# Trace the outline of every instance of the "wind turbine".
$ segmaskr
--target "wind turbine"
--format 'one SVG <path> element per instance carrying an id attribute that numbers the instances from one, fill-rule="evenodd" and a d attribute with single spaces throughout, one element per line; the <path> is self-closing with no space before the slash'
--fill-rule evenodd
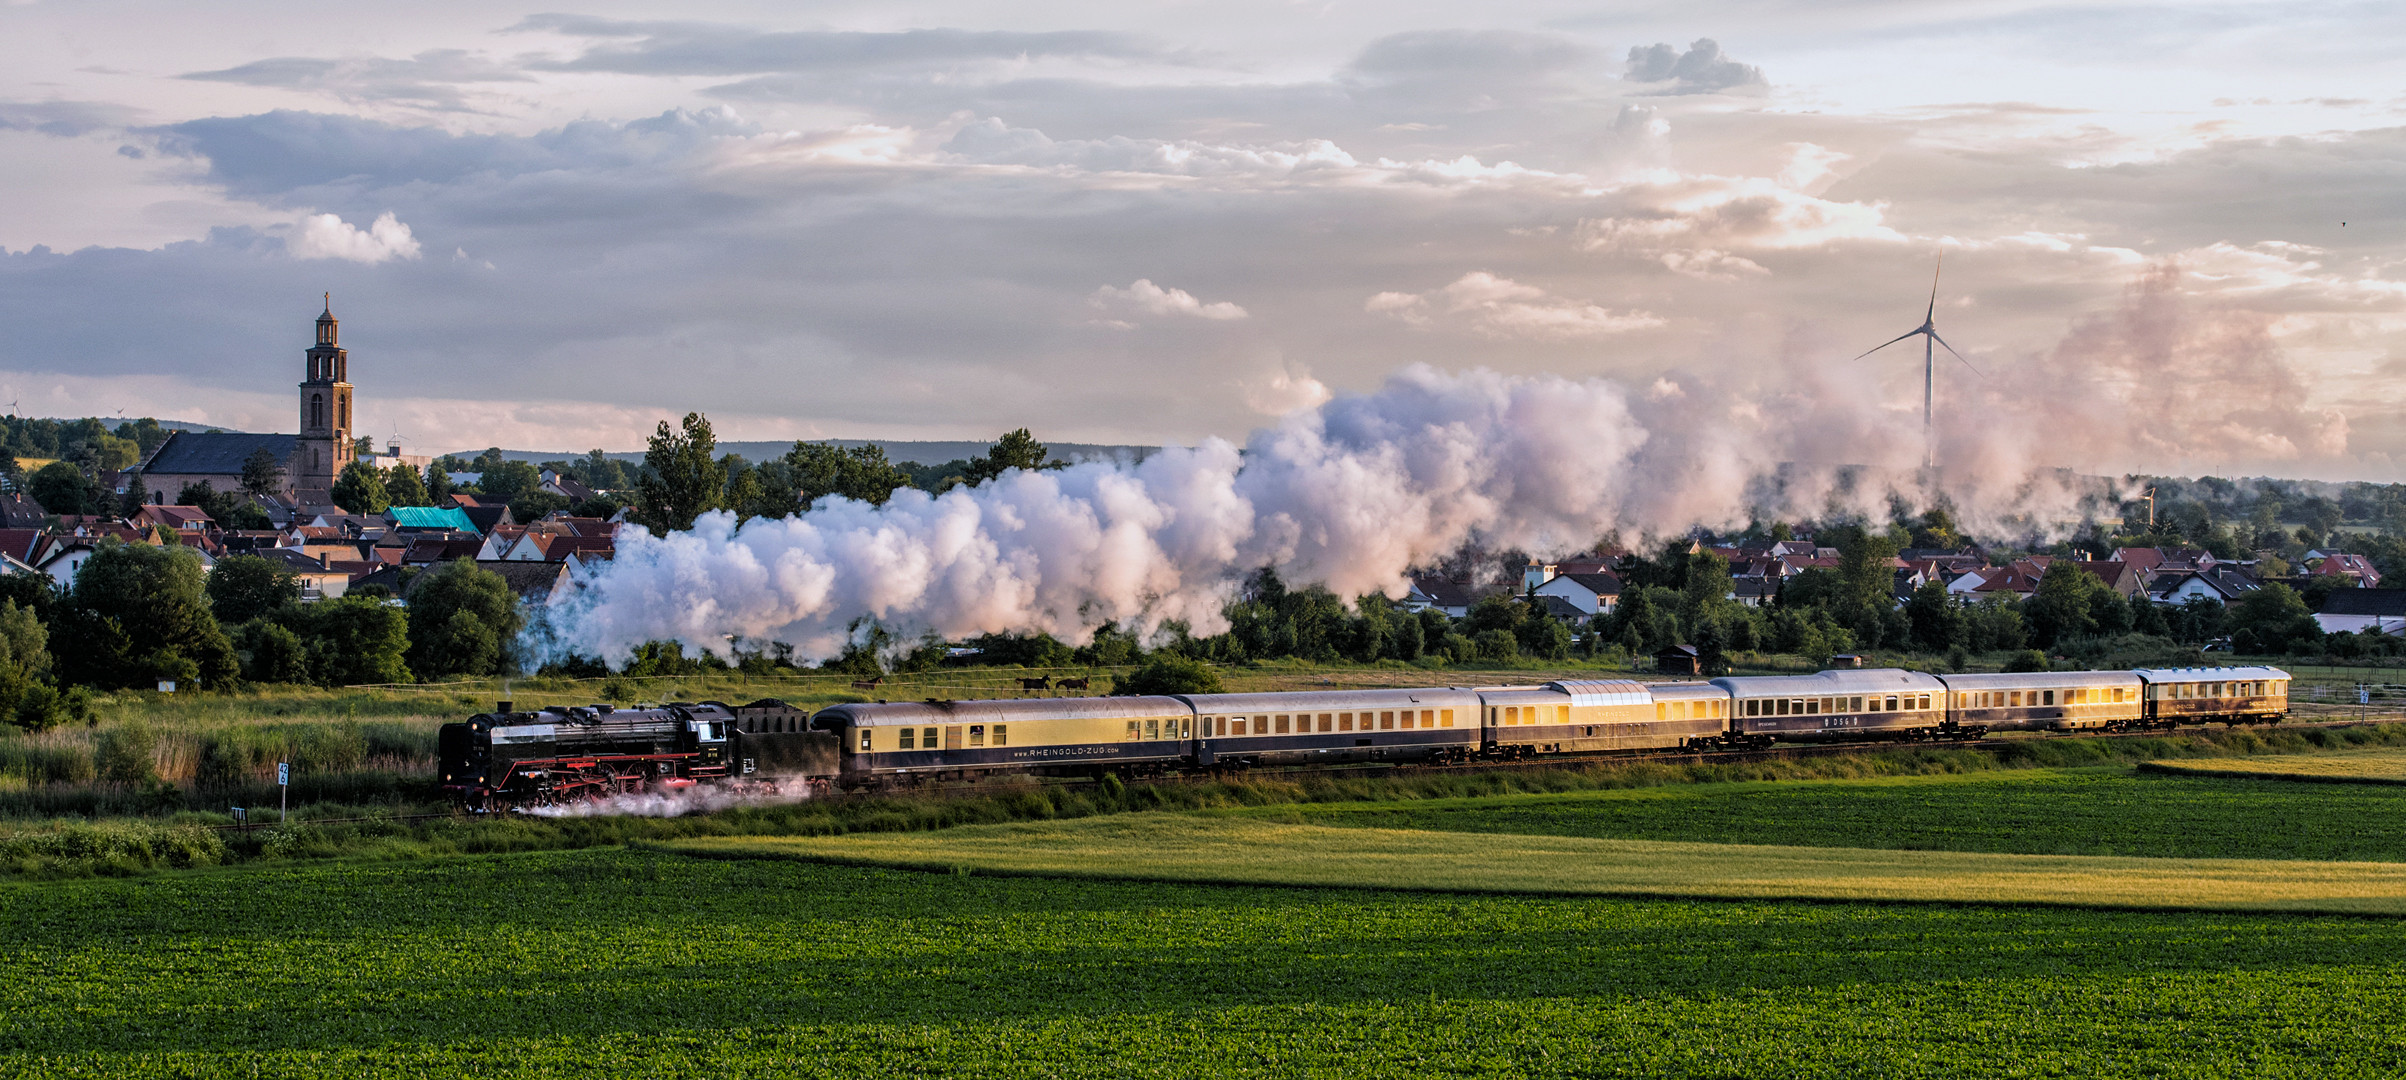
<path id="1" fill-rule="evenodd" d="M 1925 337 L 1925 391 L 1924 398 L 1925 470 L 1936 466 L 1933 415 L 1934 353 L 1933 343 L 1947 348 L 1953 356 L 1977 374 L 1985 374 L 1939 335 L 1934 326 L 1935 299 L 1940 272 L 1943 268 L 1943 250 L 1934 271 L 1932 289 L 1923 324 L 1855 358 L 1859 361 L 1887 347 L 1918 335 Z"/>

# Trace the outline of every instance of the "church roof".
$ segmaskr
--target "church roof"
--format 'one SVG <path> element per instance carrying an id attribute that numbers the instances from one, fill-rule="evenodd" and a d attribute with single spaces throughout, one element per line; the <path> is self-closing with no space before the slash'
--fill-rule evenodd
<path id="1" fill-rule="evenodd" d="M 177 431 L 161 444 L 142 468 L 144 473 L 166 475 L 239 475 L 245 462 L 256 449 L 265 448 L 275 455 L 279 468 L 287 467 L 297 436 L 290 434 L 265 434 L 222 432 L 209 433 Z"/>

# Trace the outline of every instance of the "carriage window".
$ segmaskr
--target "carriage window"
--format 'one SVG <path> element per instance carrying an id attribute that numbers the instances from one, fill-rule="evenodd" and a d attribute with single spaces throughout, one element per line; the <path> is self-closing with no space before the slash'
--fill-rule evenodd
<path id="1" fill-rule="evenodd" d="M 1353 713 L 1340 713 L 1338 716 L 1338 731 L 1353 731 Z"/>
<path id="2" fill-rule="evenodd" d="M 983 746 L 985 742 L 985 725 L 970 725 L 969 730 L 969 745 L 975 747 Z"/>
<path id="3" fill-rule="evenodd" d="M 1225 736 L 1229 733 L 1228 726 L 1228 718 L 1224 717 L 1218 717 L 1212 725 L 1212 733 L 1219 736 Z"/>
<path id="4" fill-rule="evenodd" d="M 2022 704 L 2022 691 L 2014 691 L 2009 693 L 2008 702 L 2009 706 L 2018 707 Z"/>
<path id="5" fill-rule="evenodd" d="M 933 727 L 922 728 L 921 741 L 921 749 L 936 749 L 938 745 L 937 729 Z"/>
<path id="6" fill-rule="evenodd" d="M 915 749 L 914 736 L 916 730 L 908 727 L 900 729 L 898 736 L 898 748 L 904 750 Z"/>
<path id="7" fill-rule="evenodd" d="M 2042 705 L 2053 705 L 2055 694 L 2053 690 L 2042 691 Z"/>
<path id="8" fill-rule="evenodd" d="M 1148 740 L 1158 739 L 1160 733 L 1160 722 L 1156 719 L 1149 719 L 1144 722 L 1144 738 Z"/>
<path id="9" fill-rule="evenodd" d="M 1380 729 L 1394 729 L 1394 711 L 1382 711 L 1380 714 Z"/>
<path id="10" fill-rule="evenodd" d="M 1319 714 L 1318 719 L 1318 730 L 1322 732 L 1329 732 L 1334 730 L 1333 725 L 1333 714 Z"/>
<path id="11" fill-rule="evenodd" d="M 1434 711 L 1430 710 L 1420 710 L 1419 715 L 1419 728 L 1428 729 L 1435 727 Z"/>
<path id="12" fill-rule="evenodd" d="M 1440 726 L 1449 728 L 1454 726 L 1454 711 L 1449 709 L 1447 710 L 1442 710 L 1440 716 Z M 1325 731 L 1325 717 L 1322 724 Z"/>
<path id="13" fill-rule="evenodd" d="M 1276 733 L 1285 734 L 1290 732 L 1290 719 L 1288 715 L 1281 714 L 1274 717 L 1274 729 Z"/>
<path id="14" fill-rule="evenodd" d="M 1656 719 L 1659 721 L 1667 721 L 1669 718 L 1669 704 L 1664 702 L 1658 702 L 1656 706 L 1657 715 Z"/>
<path id="15" fill-rule="evenodd" d="M 864 727 L 859 730 L 858 749 L 863 752 L 872 751 L 872 729 Z"/>
<path id="16" fill-rule="evenodd" d="M 993 725 L 992 732 L 992 745 L 999 746 L 1007 745 L 1007 725 Z"/>
<path id="17" fill-rule="evenodd" d="M 1131 720 L 1126 722 L 1125 740 L 1136 740 L 1141 738 L 1141 726 L 1139 721 Z"/>
<path id="18" fill-rule="evenodd" d="M 1241 736 L 1247 734 L 1247 717 L 1232 717 L 1230 734 L 1234 736 Z"/>
<path id="19" fill-rule="evenodd" d="M 1893 712 L 1899 710 L 1899 699 L 1895 696 L 1887 696 L 1885 700 L 1883 711 Z"/>

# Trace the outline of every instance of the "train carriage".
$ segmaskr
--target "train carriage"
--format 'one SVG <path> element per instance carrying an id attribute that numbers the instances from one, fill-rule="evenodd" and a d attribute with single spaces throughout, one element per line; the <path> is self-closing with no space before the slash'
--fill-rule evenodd
<path id="1" fill-rule="evenodd" d="M 1954 674 L 1940 676 L 1951 695 L 1948 706 L 1958 727 L 1973 732 L 2015 730 L 2121 730 L 2140 724 L 2143 714 L 2143 680 L 2130 671 L 2080 671 L 2045 673 Z"/>
<path id="2" fill-rule="evenodd" d="M 1257 693 L 1184 696 L 1196 716 L 1194 759 L 1197 766 L 1223 768 L 1257 765 L 1330 764 L 1376 761 L 1463 760 L 1480 750 L 1477 695 L 1447 688 L 1284 693 Z"/>
<path id="3" fill-rule="evenodd" d="M 2238 723 L 2277 722 L 2287 714 L 2290 674 L 2272 667 L 2217 667 L 2207 668 L 2138 669 L 2132 673 L 2146 683 L 2145 716 L 2149 726 L 2170 728 L 2183 724 L 2213 722 Z"/>
<path id="4" fill-rule="evenodd" d="M 1828 670 L 1811 676 L 1727 677 L 1711 681 L 1731 695 L 1733 713 L 1726 738 L 1739 746 L 1766 746 L 1776 741 L 1818 741 L 1875 738 L 1922 737 L 1955 734 L 1944 707 L 1946 686 L 1932 675 L 1898 669 Z"/>
<path id="5" fill-rule="evenodd" d="M 1163 696 L 934 701 L 836 705 L 814 714 L 813 726 L 837 734 L 844 782 L 855 786 L 880 778 L 906 778 L 1010 772 L 1044 775 L 1085 775 L 1104 770 L 1131 772 L 1161 771 L 1186 763 L 1194 734 L 1193 711 L 1178 698 Z"/>
<path id="6" fill-rule="evenodd" d="M 1533 754 L 1676 748 L 1718 740 L 1727 722 L 1727 692 L 1706 683 L 1654 684 L 1617 680 L 1560 680 L 1537 687 L 1494 687 L 1477 689 L 1481 703 L 1485 747 L 1497 757 L 1521 757 Z"/>

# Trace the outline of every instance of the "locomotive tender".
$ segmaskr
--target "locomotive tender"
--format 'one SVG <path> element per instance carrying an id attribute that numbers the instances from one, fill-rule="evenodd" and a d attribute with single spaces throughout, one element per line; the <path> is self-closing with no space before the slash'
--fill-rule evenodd
<path id="1" fill-rule="evenodd" d="M 607 705 L 548 708 L 532 714 L 501 709 L 441 729 L 443 786 L 464 806 L 493 810 L 709 784 L 738 787 L 795 783 L 854 789 L 993 775 L 1138 777 L 1271 766 L 1326 766 L 1367 763 L 1425 764 L 1645 750 L 1711 751 L 1837 740 L 1959 740 L 2002 731 L 2125 731 L 2210 723 L 2276 723 L 2288 714 L 2289 674 L 2269 666 L 2007 674 L 1935 675 L 1894 669 L 1832 670 L 1808 676 L 1742 677 L 1655 685 L 1623 680 L 1559 680 L 1535 686 L 841 704 L 810 714 L 770 699 L 736 707 L 714 702 L 615 709 Z"/>

